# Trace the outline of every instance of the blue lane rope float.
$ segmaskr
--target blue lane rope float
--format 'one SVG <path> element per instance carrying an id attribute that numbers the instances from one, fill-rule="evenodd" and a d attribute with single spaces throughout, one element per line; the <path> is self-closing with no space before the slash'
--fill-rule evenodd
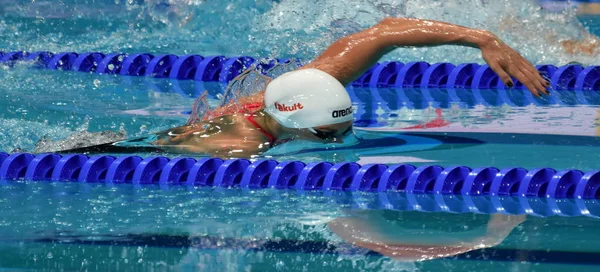
<path id="1" fill-rule="evenodd" d="M 374 164 L 359 165 L 353 162 L 343 162 L 337 163 L 321 162 L 305 163 L 298 161 L 288 161 L 260 160 L 204 158 L 198 159 L 181 157 L 171 158 L 160 156 L 152 156 L 144 158 L 137 156 L 128 156 L 116 157 L 108 155 L 94 155 L 74 154 L 62 155 L 58 154 L 0 153 L 0 181 L 14 180 L 18 179 L 48 181 L 64 181 L 113 184 L 126 183 L 138 185 L 149 184 L 221 187 L 235 187 L 257 189 L 264 188 L 287 189 L 302 191 L 311 190 L 382 193 L 400 191 L 412 194 L 426 194 L 442 196 L 479 196 L 572 199 L 595 199 L 600 197 L 600 171 L 583 172 L 578 170 L 569 170 L 559 171 L 549 168 L 540 168 L 528 170 L 521 168 L 498 169 L 493 167 L 485 167 L 472 169 L 466 166 L 441 167 L 436 165 L 416 166 L 405 164 L 396 165 Z"/>
<path id="2" fill-rule="evenodd" d="M 520 168 L 499 169 L 490 167 L 472 169 L 464 166 L 442 168 L 438 166 L 388 165 L 376 164 L 360 165 L 352 162 L 332 163 L 322 162 L 306 164 L 298 161 L 279 162 L 272 160 L 249 161 L 242 159 L 223 160 L 216 158 L 179 158 L 126 156 L 116 157 L 103 155 L 93 156 L 78 154 L 61 155 L 54 154 L 0 153 L 0 184 L 20 179 L 55 182 L 67 182 L 148 185 L 200 187 L 235 187 L 248 190 L 267 188 L 300 191 L 323 191 L 327 195 L 336 197 L 336 201 L 346 205 L 370 209 L 389 209 L 393 210 L 462 213 L 466 212 L 485 213 L 529 214 L 536 216 L 586 216 L 600 218 L 600 202 L 597 198 L 600 186 L 600 171 L 591 171 L 586 173 L 576 170 L 557 171 L 549 168 L 534 169 L 530 171 Z M 367 192 L 367 194 L 353 194 L 357 192 Z"/>
<path id="3" fill-rule="evenodd" d="M 59 53 L 45 52 L 0 52 L 0 63 L 11 65 L 18 61 L 33 61 L 37 67 L 41 68 L 133 76 L 142 76 L 183 80 L 229 82 L 243 71 L 254 64 L 264 72 L 278 63 L 293 61 L 286 59 L 276 59 L 268 61 L 247 56 L 239 56 L 235 57 L 190 55 L 179 56 L 171 54 L 152 55 L 147 53 L 135 54 L 90 52 L 86 53 L 64 52 Z M 350 85 L 357 87 L 381 88 L 386 87 L 409 88 L 442 88 L 454 91 L 464 89 L 496 89 L 503 90 L 508 88 L 488 66 L 472 63 L 455 64 L 447 63 L 430 64 L 425 62 L 383 62 L 375 65 Z M 591 66 L 585 67 L 575 64 L 569 64 L 559 67 L 552 65 L 541 65 L 535 66 L 551 83 L 554 90 L 577 90 L 581 91 L 600 90 L 600 66 Z M 523 85 L 515 80 L 515 89 L 524 89 Z M 302 65 L 300 61 L 296 61 L 298 65 Z"/>

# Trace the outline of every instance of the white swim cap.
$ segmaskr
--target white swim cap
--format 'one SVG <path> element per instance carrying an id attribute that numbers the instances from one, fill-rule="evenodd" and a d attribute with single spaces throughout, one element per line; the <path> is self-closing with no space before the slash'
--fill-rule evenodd
<path id="1" fill-rule="evenodd" d="M 283 126 L 291 128 L 309 128 L 319 126 L 335 124 L 353 120 L 353 110 L 351 101 L 347 91 L 341 83 L 332 76 L 318 69 L 311 68 L 298 70 L 286 73 L 276 78 L 267 86 L 264 97 L 265 103 L 265 111 L 279 122 Z"/>

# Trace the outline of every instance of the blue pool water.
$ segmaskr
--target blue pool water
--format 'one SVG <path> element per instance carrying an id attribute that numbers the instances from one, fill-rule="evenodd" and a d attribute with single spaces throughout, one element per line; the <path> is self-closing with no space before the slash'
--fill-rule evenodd
<path id="1" fill-rule="evenodd" d="M 315 271 L 378 271 L 596 271 L 599 265 L 598 203 L 557 200 L 560 207 L 570 207 L 563 216 L 523 215 L 525 210 L 497 210 L 495 215 L 477 214 L 463 207 L 458 214 L 428 207 L 427 197 L 398 194 L 336 193 L 145 186 L 12 181 L 0 185 L 0 265 L 1 269 L 70 270 Z M 597 57 L 568 55 L 542 37 L 528 37 L 532 29 L 547 30 L 560 37 L 577 38 L 579 21 L 570 14 L 546 14 L 527 1 L 348 1 L 344 6 L 335 1 L 237 1 L 226 4 L 209 1 L 139 1 L 64 1 L 59 4 L 41 1 L 0 1 L 0 51 L 37 50 L 59 51 L 142 52 L 235 56 L 240 55 L 312 58 L 335 38 L 387 16 L 417 16 L 494 29 L 536 63 L 564 64 L 574 59 L 588 65 L 597 64 Z M 428 101 L 423 90 L 348 88 L 358 109 L 355 135 L 342 146 L 297 142 L 277 147 L 262 157 L 280 160 L 322 161 L 396 164 L 401 163 L 451 165 L 569 169 L 600 170 L 597 120 L 600 115 L 600 98 L 595 93 L 557 92 L 533 105 L 525 102 L 523 90 L 508 90 L 505 101 L 497 91 L 482 91 L 483 103 L 477 103 L 477 92 L 463 91 L 460 103 L 448 103 L 448 90 L 429 90 L 434 100 Z M 32 150 L 40 139 L 60 140 L 75 134 L 112 130 L 134 138 L 182 124 L 195 98 L 207 89 L 213 103 L 225 86 L 215 83 L 89 74 L 75 72 L 38 70 L 20 62 L 14 67 L 0 66 L 0 151 Z M 397 51 L 385 58 L 406 61 L 481 62 L 476 50 L 447 47 Z M 440 119 L 449 124 L 438 129 L 405 130 Z M 527 19 L 528 23 L 515 30 L 507 21 Z M 482 199 L 471 201 L 491 203 L 528 200 Z"/>

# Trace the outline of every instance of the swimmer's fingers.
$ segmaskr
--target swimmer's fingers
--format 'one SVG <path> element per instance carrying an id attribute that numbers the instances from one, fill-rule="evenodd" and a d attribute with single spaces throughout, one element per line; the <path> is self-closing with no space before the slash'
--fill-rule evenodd
<path id="1" fill-rule="evenodd" d="M 516 78 L 520 82 L 533 94 L 537 97 L 540 97 L 540 94 L 544 88 L 539 88 L 535 85 L 537 80 L 534 75 L 534 74 L 530 72 L 527 68 L 529 65 L 526 64 L 522 58 L 522 57 L 518 56 L 505 65 L 506 67 L 506 72 Z M 514 83 L 511 79 L 511 85 L 507 84 L 507 86 L 512 87 Z"/>
<path id="2" fill-rule="evenodd" d="M 489 67 L 498 75 L 500 79 L 505 85 L 509 87 L 513 87 L 514 83 L 512 79 L 509 75 L 507 71 L 501 66 L 499 62 L 493 61 L 489 61 L 491 62 L 488 62 Z"/>
<path id="3" fill-rule="evenodd" d="M 525 73 L 520 70 L 514 73 L 514 74 L 517 79 L 533 94 L 537 97 L 540 97 L 540 91 L 536 86 L 535 82 L 531 78 L 531 76 L 525 74 L 528 72 L 525 72 Z"/>
<path id="4" fill-rule="evenodd" d="M 545 94 L 545 95 L 549 95 L 549 93 L 547 89 L 550 85 L 550 81 L 549 83 L 546 79 L 545 80 L 539 71 L 527 60 L 525 58 L 521 57 L 522 61 L 522 67 L 521 71 L 527 76 L 528 76 L 532 79 L 533 83 L 537 89 L 539 91 Z"/>
<path id="5" fill-rule="evenodd" d="M 546 95 L 549 95 L 548 90 L 547 92 L 546 82 L 541 76 L 537 70 L 533 71 L 526 66 L 523 66 L 520 71 L 530 80 L 529 84 L 531 85 L 535 88 L 538 93 L 542 93 Z"/>
<path id="6" fill-rule="evenodd" d="M 548 94 L 544 85 L 545 84 L 543 79 L 537 70 L 530 64 L 525 59 L 521 58 L 521 60 L 517 62 L 517 64 L 512 67 L 510 71 L 527 89 L 536 96 L 538 97 L 542 94 Z"/>
<path id="7" fill-rule="evenodd" d="M 540 97 L 540 94 L 541 90 L 536 87 L 535 81 L 532 76 L 530 72 L 526 69 L 524 65 L 523 65 L 514 64 L 509 67 L 508 72 L 520 82 L 533 94 L 537 97 Z"/>

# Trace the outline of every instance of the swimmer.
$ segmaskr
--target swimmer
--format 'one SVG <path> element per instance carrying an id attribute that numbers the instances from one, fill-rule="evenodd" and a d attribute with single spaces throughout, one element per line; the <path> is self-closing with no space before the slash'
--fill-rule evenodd
<path id="1" fill-rule="evenodd" d="M 345 87 L 374 65 L 382 56 L 399 47 L 415 47 L 449 45 L 459 45 L 472 47 L 481 50 L 483 59 L 508 87 L 512 87 L 514 83 L 511 76 L 524 84 L 530 92 L 537 96 L 548 95 L 547 88 L 549 84 L 539 73 L 531 63 L 489 31 L 474 29 L 438 21 L 400 18 L 387 18 L 375 25 L 360 32 L 343 37 L 332 44 L 319 56 L 309 64 L 275 78 L 268 83 L 265 89 L 246 99 L 251 102 L 241 102 L 242 107 L 223 115 L 194 122 L 156 134 L 152 145 L 160 151 L 208 154 L 224 158 L 247 158 L 264 153 L 272 147 L 285 142 L 298 139 L 326 143 L 342 143 L 345 136 L 352 133 L 353 115 L 353 106 Z M 103 147 L 115 151 L 114 145 L 108 144 Z M 88 149 L 69 150 L 76 152 L 101 149 Z"/>
<path id="2" fill-rule="evenodd" d="M 556 37 L 556 34 L 550 34 L 547 38 L 549 44 L 559 44 L 567 54 L 574 55 L 595 56 L 600 55 L 600 37 L 598 37 L 598 30 L 595 31 L 587 29 L 580 24 L 577 24 L 577 31 L 570 34 L 577 34 L 578 38 L 560 39 Z M 536 3 L 545 10 L 555 13 L 561 13 L 573 9 L 576 16 L 596 15 L 600 15 L 600 3 L 589 3 L 573 1 L 536 0 Z M 523 22 L 512 18 L 505 18 L 502 22 L 501 28 L 523 29 Z M 537 26 L 531 26 L 534 28 L 540 28 Z"/>
<path id="3" fill-rule="evenodd" d="M 579 39 L 575 39 L 561 40 L 560 43 L 566 52 L 572 55 L 582 55 L 595 56 L 600 55 L 600 37 L 597 36 L 598 32 L 597 29 L 594 34 L 583 27 L 584 26 L 579 25 L 579 32 L 581 33 L 581 37 Z M 600 3 L 577 3 L 576 12 L 577 16 L 586 15 L 600 15 Z"/>

